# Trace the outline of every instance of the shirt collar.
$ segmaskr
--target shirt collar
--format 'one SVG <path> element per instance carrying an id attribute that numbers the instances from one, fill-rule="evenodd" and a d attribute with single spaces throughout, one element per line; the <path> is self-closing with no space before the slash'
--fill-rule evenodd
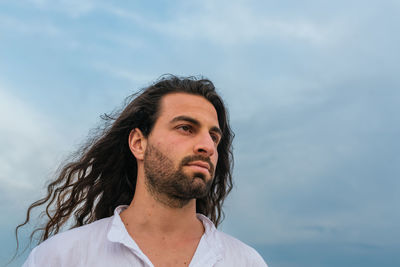
<path id="1" fill-rule="evenodd" d="M 197 213 L 197 218 L 202 221 L 205 231 L 202 237 L 196 250 L 195 254 L 192 259 L 196 266 L 214 266 L 214 263 L 222 259 L 223 248 L 222 243 L 219 237 L 218 232 L 213 222 L 209 218 L 202 214 Z M 189 265 L 192 266 L 192 264 Z"/>
<path id="2" fill-rule="evenodd" d="M 114 215 L 112 218 L 112 222 L 109 230 L 107 236 L 108 240 L 112 242 L 116 242 L 121 243 L 126 246 L 130 248 L 135 250 L 139 250 L 138 246 L 130 236 L 126 229 L 124 224 L 121 219 L 120 214 L 120 213 L 128 207 L 127 205 L 119 205 L 114 211 Z"/>
<path id="3" fill-rule="evenodd" d="M 202 214 L 197 213 L 197 217 L 203 224 L 205 231 L 200 241 L 195 254 L 192 260 L 198 261 L 202 261 L 208 258 L 212 258 L 216 260 L 220 259 L 222 254 L 222 246 L 221 242 L 218 237 L 218 232 L 214 224 L 209 218 Z M 113 242 L 120 243 L 131 249 L 138 254 L 145 257 L 144 258 L 150 262 L 140 249 L 136 243 L 131 237 L 127 231 L 124 224 L 121 219 L 120 213 L 128 207 L 127 205 L 119 205 L 114 211 L 114 215 L 112 219 L 111 225 L 108 231 L 107 237 L 109 241 Z"/>

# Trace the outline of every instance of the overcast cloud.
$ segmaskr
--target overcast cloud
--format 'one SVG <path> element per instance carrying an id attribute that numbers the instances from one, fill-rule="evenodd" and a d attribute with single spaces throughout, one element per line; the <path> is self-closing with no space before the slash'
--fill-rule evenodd
<path id="1" fill-rule="evenodd" d="M 256 248 L 270 266 L 393 266 L 400 265 L 399 249 L 400 158 L 398 137 L 400 132 L 399 47 L 400 3 L 395 1 L 162 1 L 145 3 L 109 1 L 2 1 L 0 5 L 0 112 L 0 179 L 2 186 L 0 193 L 2 219 L 0 264 L 14 251 L 13 229 L 23 218 L 27 205 L 42 195 L 45 182 L 57 168 L 59 163 L 83 141 L 89 130 L 99 124 L 99 115 L 118 107 L 126 96 L 147 85 L 165 73 L 184 75 L 201 74 L 213 80 L 229 107 L 232 126 L 236 132 L 235 147 L 235 188 L 226 204 L 226 217 L 222 229 Z M 23 263 L 25 255 L 14 266 Z"/>

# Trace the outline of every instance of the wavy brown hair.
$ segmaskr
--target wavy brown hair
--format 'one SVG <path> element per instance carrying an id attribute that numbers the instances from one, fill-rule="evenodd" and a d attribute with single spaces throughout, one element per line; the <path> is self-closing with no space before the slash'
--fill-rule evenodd
<path id="1" fill-rule="evenodd" d="M 203 96 L 214 106 L 217 112 L 219 124 L 223 134 L 218 147 L 219 158 L 211 188 L 207 196 L 196 200 L 196 211 L 210 218 L 217 227 L 223 219 L 222 204 L 232 188 L 232 179 L 233 157 L 231 144 L 234 136 L 229 124 L 227 111 L 221 98 L 216 92 L 212 81 L 203 78 L 187 77 L 180 78 L 172 75 L 163 76 L 152 85 L 127 98 L 124 109 L 111 115 L 102 116 L 105 121 L 105 126 L 98 129 L 96 134 L 89 138 L 85 145 L 74 154 L 71 161 L 64 165 L 60 170 L 57 178 L 48 185 L 46 196 L 30 205 L 27 212 L 25 221 L 16 227 L 17 251 L 18 249 L 18 229 L 29 222 L 32 209 L 45 205 L 45 210 L 43 214 L 46 218 L 46 223 L 33 231 L 30 237 L 31 241 L 36 232 L 41 232 L 39 243 L 58 233 L 66 223 L 72 221 L 72 229 L 112 215 L 115 208 L 120 205 L 129 205 L 133 198 L 135 191 L 137 175 L 137 163 L 128 146 L 128 137 L 132 129 L 139 128 L 146 138 L 150 133 L 158 116 L 161 98 L 169 93 L 180 92 Z"/>

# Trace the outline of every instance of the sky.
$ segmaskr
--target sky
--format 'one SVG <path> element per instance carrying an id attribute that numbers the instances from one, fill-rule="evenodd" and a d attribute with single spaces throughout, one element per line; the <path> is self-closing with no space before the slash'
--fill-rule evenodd
<path id="1" fill-rule="evenodd" d="M 400 180 L 400 143 L 398 139 L 400 132 L 400 33 L 400 2 L 395 0 L 313 1 L 235 1 L 152 1 L 2 0 L 0 4 L 0 154 L 0 265 L 5 264 L 15 249 L 14 228 L 23 221 L 28 205 L 44 195 L 46 182 L 51 179 L 62 161 L 82 144 L 90 131 L 101 123 L 100 115 L 111 112 L 121 106 L 125 97 L 150 84 L 163 74 L 202 75 L 212 80 L 228 106 L 231 124 L 236 136 L 234 142 L 234 189 L 225 204 L 225 218 L 221 229 L 255 248 L 270 266 L 294 267 L 341 266 L 400 266 Z M 8 266 L 20 266 L 29 253 L 29 249 Z M 21 239 L 24 243 L 33 224 L 21 231 Z"/>

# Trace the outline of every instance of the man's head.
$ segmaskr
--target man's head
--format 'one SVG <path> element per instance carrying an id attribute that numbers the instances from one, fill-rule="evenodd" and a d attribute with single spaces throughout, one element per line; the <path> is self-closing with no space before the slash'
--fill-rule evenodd
<path id="1" fill-rule="evenodd" d="M 167 166 L 172 164 L 172 171 L 188 175 L 192 188 L 197 193 L 191 195 L 197 198 L 197 211 L 206 215 L 216 222 L 220 220 L 222 203 L 232 186 L 231 168 L 233 163 L 232 144 L 233 134 L 230 128 L 226 109 L 221 98 L 216 92 L 213 83 L 206 79 L 197 79 L 192 77 L 184 78 L 173 76 L 166 76 L 150 86 L 142 90 L 124 109 L 111 127 L 110 132 L 118 131 L 119 140 L 124 157 L 120 162 L 121 168 L 125 170 L 124 176 L 130 179 L 125 183 L 134 187 L 136 183 L 137 167 L 144 158 L 144 151 L 135 155 L 132 150 L 132 142 L 126 143 L 132 132 L 140 132 L 148 143 L 147 152 L 148 160 L 155 160 L 171 161 Z M 158 183 L 164 181 L 151 175 L 151 168 L 156 168 L 148 161 L 147 172 L 148 182 Z M 193 163 L 197 165 L 208 164 L 211 172 L 206 172 L 198 166 L 185 166 Z M 185 140 L 184 133 L 192 130 L 197 130 L 196 135 L 187 135 Z M 135 187 L 131 189 L 129 197 L 133 197 Z M 188 189 L 188 185 L 179 184 L 182 187 Z M 162 188 L 170 188 L 165 183 Z M 156 183 L 152 185 L 161 188 Z"/>
<path id="2" fill-rule="evenodd" d="M 134 160 L 140 168 L 142 161 L 145 170 L 147 187 L 155 192 L 173 196 L 183 205 L 189 198 L 196 198 L 198 212 L 215 208 L 225 197 L 231 187 L 231 169 L 232 161 L 231 144 L 233 135 L 228 122 L 226 110 L 222 100 L 216 92 L 213 83 L 207 79 L 181 78 L 169 75 L 142 91 L 125 109 L 115 123 L 116 125 L 120 120 L 131 121 L 129 131 L 129 139 L 130 151 L 135 155 Z M 138 151 L 134 147 L 134 138 L 141 134 L 146 140 L 147 146 Z M 166 178 L 169 174 L 170 179 Z"/>
<path id="3" fill-rule="evenodd" d="M 218 158 L 218 153 L 217 149 L 223 134 L 219 126 L 217 113 L 213 105 L 202 96 L 185 93 L 170 93 L 162 97 L 157 118 L 148 137 L 144 137 L 138 128 L 132 130 L 129 139 L 129 144 L 132 152 L 136 158 L 139 170 L 144 168 L 146 188 L 159 200 L 172 207 L 181 207 L 193 199 L 205 197 L 211 187 Z"/>

